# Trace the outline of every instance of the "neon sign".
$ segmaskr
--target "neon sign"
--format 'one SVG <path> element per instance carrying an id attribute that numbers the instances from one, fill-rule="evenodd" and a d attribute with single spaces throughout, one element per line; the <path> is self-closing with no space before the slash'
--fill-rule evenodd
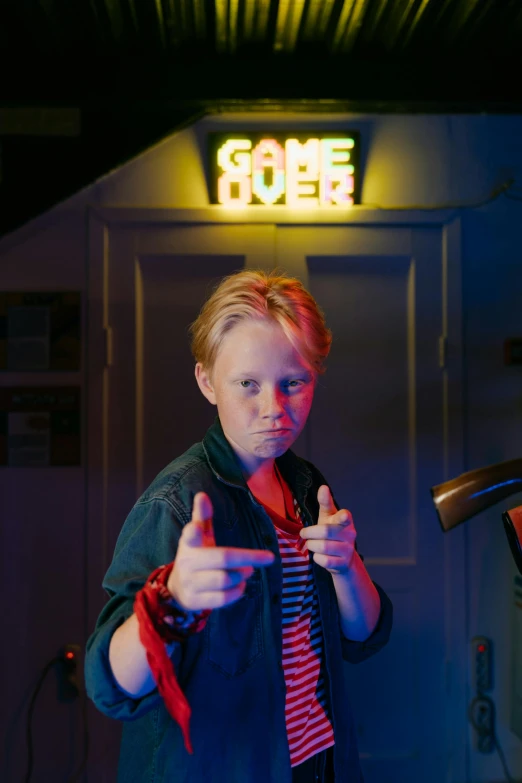
<path id="1" fill-rule="evenodd" d="M 291 208 L 347 208 L 359 202 L 358 163 L 358 133 L 331 132 L 322 134 L 312 132 L 300 133 L 272 134 L 210 134 L 211 184 L 210 190 L 211 202 L 226 207 L 243 207 L 259 205 L 285 205 Z"/>

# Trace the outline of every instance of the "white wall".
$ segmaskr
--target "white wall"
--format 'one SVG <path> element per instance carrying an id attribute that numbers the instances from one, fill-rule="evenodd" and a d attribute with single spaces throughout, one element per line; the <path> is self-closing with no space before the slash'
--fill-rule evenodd
<path id="1" fill-rule="evenodd" d="M 0 467 L 0 594 L 2 598 L 2 665 L 0 669 L 0 690 L 3 696 L 0 717 L 0 779 L 7 782 L 25 780 L 27 757 L 25 729 L 30 699 L 43 668 L 65 643 L 85 644 L 85 470 L 79 466 L 36 468 Z M 85 290 L 85 239 L 84 218 L 81 212 L 66 212 L 61 217 L 47 215 L 36 230 L 34 226 L 24 227 L 25 241 L 13 245 L 14 237 L 9 237 L 0 244 L 0 285 L 2 290 Z M 35 705 L 33 727 L 34 767 L 32 782 L 65 780 L 79 762 L 81 754 L 81 715 L 78 703 L 62 704 L 57 701 L 57 680 L 53 669 L 46 678 Z M 0 373 L 0 386 L 24 385 L 31 386 L 78 385 L 85 389 L 83 368 L 80 372 L 30 373 Z M 85 299 L 82 310 L 82 333 L 85 329 Z"/>
<path id="2" fill-rule="evenodd" d="M 63 204 L 0 241 L 1 290 L 86 290 L 85 204 L 164 207 L 206 207 L 207 199 L 204 172 L 205 132 L 230 128 L 318 127 L 359 129 L 361 133 L 363 173 L 362 202 L 386 206 L 443 206 L 450 203 L 480 203 L 508 177 L 518 177 L 522 197 L 522 116 L 355 115 L 351 116 L 248 116 L 243 115 L 211 117 L 165 140 Z M 84 612 L 85 468 L 0 469 L 0 531 L 3 566 L 0 578 L 13 644 L 4 649 L 1 687 L 4 695 L 1 734 L 6 739 L 0 776 L 6 782 L 20 779 L 24 768 L 25 721 L 30 693 L 44 664 L 65 641 L 84 643 L 92 629 L 86 629 Z M 503 339 L 522 335 L 522 202 L 509 201 L 502 196 L 489 204 L 462 210 L 465 365 L 466 468 L 470 469 L 522 455 L 522 369 L 503 366 Z M 496 683 L 492 694 L 497 706 L 498 734 L 513 774 L 522 776 L 522 742 L 509 730 L 510 618 L 514 568 L 501 524 L 499 506 L 466 523 L 468 558 L 469 612 L 469 638 L 478 633 L 492 637 L 495 649 Z M 35 767 L 34 781 L 64 778 L 81 758 L 79 705 L 56 705 L 54 680 L 49 680 L 38 698 L 34 721 Z M 0 374 L 0 385 L 85 383 L 83 372 L 53 374 Z M 470 749 L 471 783 L 484 783 L 504 779 L 498 756 L 484 757 Z M 514 495 L 501 508 L 520 505 L 522 498 Z"/>
<path id="3" fill-rule="evenodd" d="M 522 366 L 503 366 L 503 342 L 506 337 L 522 336 L 522 239 L 519 228 L 522 217 L 522 202 L 512 202 L 503 198 L 495 203 L 466 215 L 464 222 L 464 298 L 467 387 L 466 397 L 467 403 L 467 465 L 470 469 L 522 456 Z M 495 650 L 495 687 L 492 694 L 497 706 L 498 737 L 506 755 L 511 773 L 519 779 L 522 775 L 522 743 L 510 730 L 510 703 L 513 590 L 513 578 L 516 572 L 501 521 L 501 511 L 522 504 L 520 493 L 491 508 L 467 523 L 469 547 L 469 638 L 481 634 L 493 639 Z M 505 780 L 498 755 L 478 758 L 471 754 L 477 780 Z"/>

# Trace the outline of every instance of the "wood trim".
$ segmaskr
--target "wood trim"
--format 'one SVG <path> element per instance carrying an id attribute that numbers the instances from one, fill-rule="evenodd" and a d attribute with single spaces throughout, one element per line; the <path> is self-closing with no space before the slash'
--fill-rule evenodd
<path id="1" fill-rule="evenodd" d="M 444 585 L 445 611 L 447 713 L 446 718 L 447 733 L 446 746 L 450 753 L 448 761 L 448 783 L 460 783 L 469 780 L 469 736 L 467 720 L 468 686 L 469 675 L 468 666 L 468 615 L 467 598 L 469 588 L 467 562 L 468 557 L 467 526 L 461 525 L 444 535 L 445 561 Z M 443 335 L 447 340 L 447 362 L 443 372 L 444 418 L 444 475 L 441 482 L 459 475 L 464 471 L 464 419 L 463 396 L 464 360 L 463 353 L 461 222 L 460 217 L 456 217 L 443 227 L 442 287 L 443 305 L 442 321 L 443 325 Z"/>
<path id="2" fill-rule="evenodd" d="M 319 224 L 323 226 L 388 225 L 402 226 L 445 225 L 456 216 L 456 210 L 403 210 L 371 209 L 364 206 L 355 206 L 347 210 L 328 210 L 322 209 L 290 210 L 285 207 L 268 207 L 258 206 L 243 210 L 226 210 L 218 204 L 199 209 L 185 208 L 151 208 L 103 207 L 91 205 L 90 209 L 99 219 L 108 224 L 121 223 L 142 223 L 219 224 L 257 224 L 294 225 L 298 226 Z"/>
<path id="3" fill-rule="evenodd" d="M 86 487 L 85 534 L 86 565 L 85 586 L 86 620 L 87 624 L 86 639 L 92 634 L 101 609 L 108 599 L 101 586 L 107 560 L 107 425 L 107 397 L 108 369 L 106 365 L 107 293 L 107 246 L 108 234 L 107 225 L 90 210 L 86 210 L 86 254 L 87 308 L 87 365 L 85 395 L 87 403 L 86 449 L 87 457 L 85 476 Z M 87 717 L 90 737 L 90 749 L 87 770 L 89 777 L 96 770 L 98 783 L 110 783 L 111 766 L 114 755 L 113 748 L 120 744 L 121 725 L 100 713 L 89 700 Z M 106 765 L 99 760 L 111 758 L 111 763 Z"/>

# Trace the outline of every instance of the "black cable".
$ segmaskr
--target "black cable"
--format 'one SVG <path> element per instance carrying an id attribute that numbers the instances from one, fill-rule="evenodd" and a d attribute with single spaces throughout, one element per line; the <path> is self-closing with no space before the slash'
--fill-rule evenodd
<path id="1" fill-rule="evenodd" d="M 505 775 L 509 783 L 520 783 L 520 781 L 516 781 L 511 775 L 508 768 L 505 757 L 497 737 L 494 733 L 494 741 L 495 747 L 499 755 L 504 772 Z"/>
<path id="2" fill-rule="evenodd" d="M 505 757 L 497 736 L 495 732 L 493 734 L 493 744 L 500 758 L 504 773 L 508 783 L 522 783 L 522 781 L 514 779 L 509 771 Z M 475 703 L 482 698 L 490 699 L 481 694 L 471 701 L 471 703 L 468 709 L 468 717 L 470 722 L 477 733 L 477 734 L 485 736 L 489 733 L 487 730 L 477 724 L 473 716 L 472 710 Z"/>
<path id="3" fill-rule="evenodd" d="M 28 712 L 26 731 L 27 753 L 27 769 L 24 783 L 29 783 L 32 775 L 34 761 L 32 731 L 32 719 L 37 697 L 45 679 L 50 669 L 56 664 L 63 664 L 63 657 L 57 656 L 49 661 L 43 669 L 32 694 Z M 89 738 L 87 718 L 87 699 L 86 692 L 82 691 L 82 710 L 84 737 L 84 752 L 82 761 L 79 767 L 69 780 L 68 783 L 77 783 L 87 764 L 89 749 Z"/>
<path id="4" fill-rule="evenodd" d="M 89 750 L 89 737 L 87 717 L 87 697 L 85 689 L 82 693 L 82 711 L 84 735 L 84 753 L 82 761 L 76 772 L 69 778 L 68 783 L 78 783 L 79 779 L 85 768 L 87 763 Z"/>
<path id="5" fill-rule="evenodd" d="M 42 672 L 33 692 L 29 706 L 26 730 L 26 735 L 28 759 L 28 764 L 25 779 L 25 783 L 29 783 L 32 774 L 33 766 L 32 728 L 31 724 L 33 712 L 37 696 L 48 672 L 56 664 L 62 660 L 57 656 L 47 663 Z"/>

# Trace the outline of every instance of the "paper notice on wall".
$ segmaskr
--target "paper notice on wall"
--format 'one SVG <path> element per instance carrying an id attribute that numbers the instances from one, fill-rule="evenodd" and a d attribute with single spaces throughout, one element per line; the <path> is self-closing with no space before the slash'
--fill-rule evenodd
<path id="1" fill-rule="evenodd" d="M 8 466 L 46 466 L 50 464 L 50 447 L 51 441 L 50 412 L 9 412 L 8 417 Z"/>

